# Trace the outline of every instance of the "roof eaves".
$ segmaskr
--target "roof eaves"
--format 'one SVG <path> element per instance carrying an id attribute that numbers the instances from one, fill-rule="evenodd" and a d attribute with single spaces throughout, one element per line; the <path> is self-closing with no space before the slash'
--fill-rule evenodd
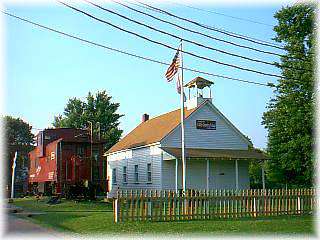
<path id="1" fill-rule="evenodd" d="M 127 148 L 112 152 L 108 152 L 108 151 L 103 154 L 103 156 L 107 156 L 113 154 L 115 154 L 129 150 L 133 150 L 137 149 L 151 146 L 160 144 L 160 142 L 158 141 L 153 143 L 148 144 L 135 147 L 133 147 Z"/>

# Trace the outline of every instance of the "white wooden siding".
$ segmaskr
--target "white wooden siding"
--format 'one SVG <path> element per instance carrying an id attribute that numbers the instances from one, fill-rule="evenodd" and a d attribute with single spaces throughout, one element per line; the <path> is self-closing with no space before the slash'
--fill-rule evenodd
<path id="1" fill-rule="evenodd" d="M 210 173 L 212 177 L 210 178 L 213 189 L 236 189 L 235 170 L 235 161 L 233 160 L 223 160 L 219 161 L 213 161 L 211 165 Z M 239 181 L 242 177 L 240 173 L 239 172 Z M 240 165 L 239 162 L 238 165 Z"/>
<path id="2" fill-rule="evenodd" d="M 110 181 L 112 178 L 112 169 L 117 167 L 117 185 L 109 184 L 111 191 L 109 195 L 112 197 L 118 187 L 122 189 L 175 189 L 175 160 L 166 160 L 174 157 L 163 151 L 158 151 L 158 147 L 181 147 L 181 129 L 179 125 L 161 141 L 159 145 L 157 142 L 154 147 L 147 146 L 132 150 L 132 158 L 126 159 L 119 159 L 115 157 L 110 160 L 108 156 L 108 174 Z M 185 126 L 186 148 L 219 149 L 248 149 L 249 142 L 232 126 L 228 122 L 211 103 L 208 102 L 190 116 L 185 122 Z M 209 179 L 209 189 L 236 189 L 235 170 L 235 160 L 210 160 Z M 186 183 L 188 188 L 199 189 L 206 189 L 207 183 L 207 168 L 206 160 L 202 159 L 192 159 L 187 161 Z M 238 160 L 239 177 L 238 182 L 239 189 L 249 189 L 248 162 L 244 160 Z M 204 130 L 196 128 L 196 120 L 211 120 L 216 121 L 216 130 Z M 152 172 L 152 183 L 147 183 L 147 164 L 151 162 Z M 179 161 L 178 168 L 178 188 L 181 189 L 182 185 L 181 177 L 182 167 L 181 161 Z M 134 165 L 139 165 L 139 184 L 135 183 L 134 169 Z M 127 166 L 127 184 L 123 183 L 123 166 Z"/>
<path id="3" fill-rule="evenodd" d="M 235 170 L 235 160 L 209 160 L 209 189 L 236 189 Z M 197 189 L 206 189 L 207 179 L 207 171 L 206 173 L 207 165 L 205 159 L 193 159 L 191 160 L 187 160 L 186 166 L 187 170 L 186 177 L 186 188 Z M 166 160 L 168 161 L 163 161 L 162 176 L 163 181 L 162 184 L 163 189 L 171 190 L 175 190 L 175 160 Z M 249 187 L 248 164 L 247 160 L 238 160 L 239 180 L 239 189 L 248 189 Z M 178 161 L 178 188 L 181 189 L 182 187 L 182 175 L 181 177 L 182 168 L 181 161 Z M 222 172 L 225 175 L 221 175 Z"/>
<path id="4" fill-rule="evenodd" d="M 109 186 L 111 187 L 109 197 L 113 197 L 118 187 L 121 189 L 161 189 L 161 159 L 162 161 L 161 153 L 157 155 L 150 155 L 150 147 L 146 147 L 132 150 L 132 158 L 128 159 L 124 159 L 113 161 L 108 161 L 108 172 L 110 180 L 112 180 L 112 169 L 117 167 L 117 183 L 115 184 L 111 183 Z M 151 162 L 152 176 L 152 182 L 148 184 L 147 173 L 147 164 Z M 134 167 L 136 165 L 138 165 L 139 182 L 137 183 L 135 182 Z M 123 166 L 127 166 L 127 183 L 123 183 Z"/>
<path id="5" fill-rule="evenodd" d="M 248 142 L 243 139 L 236 130 L 229 125 L 218 112 L 217 112 L 208 104 L 212 104 L 208 102 L 191 115 L 185 122 L 185 140 L 186 148 L 218 149 L 248 149 Z M 181 127 L 179 126 L 174 130 L 161 141 L 161 146 L 168 147 L 181 147 Z M 196 128 L 196 120 L 211 120 L 216 121 L 216 130 L 205 130 Z"/>
<path id="6" fill-rule="evenodd" d="M 248 189 L 250 188 L 249 171 L 249 161 L 245 160 L 238 160 L 239 178 L 239 189 Z"/>

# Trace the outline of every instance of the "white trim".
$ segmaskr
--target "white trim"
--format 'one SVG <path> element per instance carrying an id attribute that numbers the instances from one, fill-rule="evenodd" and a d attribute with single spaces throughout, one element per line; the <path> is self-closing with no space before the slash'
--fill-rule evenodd
<path id="1" fill-rule="evenodd" d="M 149 151 L 150 149 L 149 155 L 153 156 L 154 155 L 160 155 L 163 150 L 159 147 L 161 145 L 151 145 L 153 146 L 149 146 Z"/>
<path id="2" fill-rule="evenodd" d="M 102 156 L 108 156 L 122 152 L 130 150 L 134 150 L 142 148 L 149 147 L 154 145 L 158 145 L 159 144 L 160 146 L 160 142 L 157 142 L 153 143 L 137 147 L 132 148 L 128 148 L 113 152 L 109 153 L 106 153 Z"/>

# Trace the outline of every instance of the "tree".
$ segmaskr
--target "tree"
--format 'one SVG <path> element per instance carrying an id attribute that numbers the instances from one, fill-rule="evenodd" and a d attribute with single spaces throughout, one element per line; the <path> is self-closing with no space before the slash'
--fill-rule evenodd
<path id="1" fill-rule="evenodd" d="M 31 132 L 32 126 L 22 120 L 22 119 L 18 118 L 14 118 L 10 116 L 5 116 L 4 119 L 5 130 L 6 140 L 7 145 L 11 145 L 12 146 L 16 145 L 21 146 L 31 146 L 34 142 L 34 136 Z"/>
<path id="2" fill-rule="evenodd" d="M 32 127 L 21 119 L 19 118 L 14 118 L 10 116 L 5 116 L 3 119 L 5 130 L 6 154 L 7 166 L 6 170 L 7 174 L 7 184 L 10 189 L 11 187 L 11 178 L 13 158 L 16 151 L 18 151 L 18 155 L 16 163 L 15 176 L 15 188 L 16 186 L 15 197 L 18 192 L 26 191 L 28 176 L 28 169 L 29 165 L 28 156 L 28 152 L 32 150 L 34 141 L 34 136 L 31 131 Z"/>
<path id="3" fill-rule="evenodd" d="M 284 44 L 286 54 L 281 59 L 281 65 L 278 66 L 281 69 L 283 78 L 279 79 L 274 92 L 275 96 L 269 103 L 266 111 L 263 116 L 263 123 L 268 130 L 268 143 L 267 150 L 271 158 L 267 166 L 267 176 L 269 180 L 276 184 L 288 184 L 289 187 L 309 187 L 313 185 L 314 171 L 314 158 L 312 149 L 314 145 L 313 132 L 315 101 L 314 82 L 315 34 L 315 6 L 308 4 L 301 4 L 283 8 L 275 14 L 279 24 L 273 28 L 277 34 L 275 40 L 280 43 Z"/>
<path id="4" fill-rule="evenodd" d="M 97 135 L 99 126 L 98 123 L 100 124 L 100 134 L 102 139 L 106 140 L 105 148 L 108 149 L 116 143 L 120 139 L 122 132 L 119 128 L 119 120 L 122 115 L 116 113 L 119 107 L 119 103 L 112 103 L 111 101 L 112 97 L 107 95 L 106 91 L 98 91 L 95 96 L 89 92 L 87 96 L 86 101 L 82 101 L 77 98 L 70 98 L 64 110 L 63 115 L 55 116 L 53 123 L 54 127 L 62 127 L 85 128 L 89 127 L 89 121 L 93 123 L 94 134 Z"/>

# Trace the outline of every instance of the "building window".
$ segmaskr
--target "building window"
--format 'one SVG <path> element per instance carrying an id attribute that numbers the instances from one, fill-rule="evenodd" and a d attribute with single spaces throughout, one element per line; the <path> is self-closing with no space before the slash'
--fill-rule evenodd
<path id="1" fill-rule="evenodd" d="M 147 182 L 150 183 L 152 182 L 152 174 L 151 163 L 148 163 L 147 166 Z"/>
<path id="2" fill-rule="evenodd" d="M 123 183 L 127 183 L 127 167 L 125 166 L 123 166 Z"/>
<path id="3" fill-rule="evenodd" d="M 115 168 L 113 169 L 112 170 L 112 184 L 116 184 L 117 183 L 116 172 L 116 168 Z"/>
<path id="4" fill-rule="evenodd" d="M 139 180 L 138 165 L 134 165 L 134 169 L 135 183 L 138 183 L 139 181 Z"/>

